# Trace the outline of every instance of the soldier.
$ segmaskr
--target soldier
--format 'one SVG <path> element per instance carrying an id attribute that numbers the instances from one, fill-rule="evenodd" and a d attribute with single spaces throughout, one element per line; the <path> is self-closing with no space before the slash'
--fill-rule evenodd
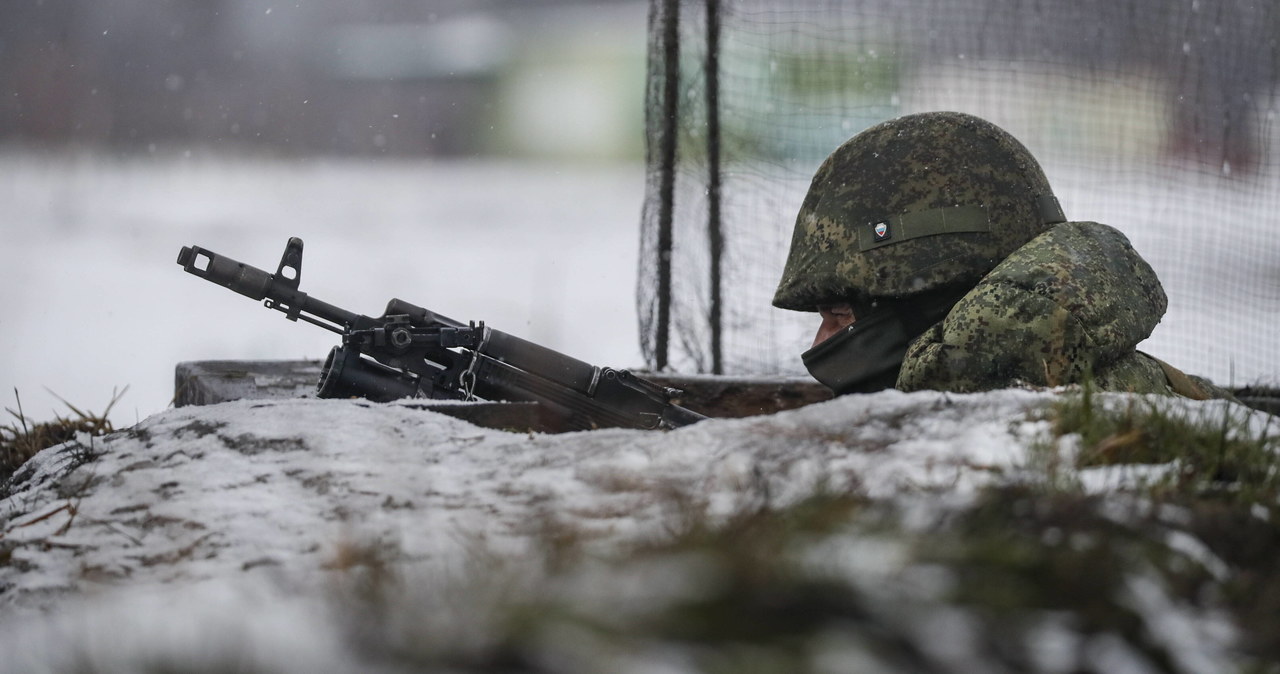
<path id="1" fill-rule="evenodd" d="M 979 391 L 1019 385 L 1056 386 L 1091 380 L 1101 390 L 1174 393 L 1198 399 L 1230 395 L 1135 349 L 1161 319 L 1168 303 L 1158 278 L 1121 232 L 1101 223 L 1067 221 L 1037 161 L 1021 143 L 997 126 L 968 114 L 937 112 L 904 116 L 868 129 L 843 144 L 818 168 L 798 215 L 788 258 L 772 304 L 780 308 L 820 313 L 822 322 L 812 348 L 801 356 L 812 376 L 839 394 L 887 389 Z"/>

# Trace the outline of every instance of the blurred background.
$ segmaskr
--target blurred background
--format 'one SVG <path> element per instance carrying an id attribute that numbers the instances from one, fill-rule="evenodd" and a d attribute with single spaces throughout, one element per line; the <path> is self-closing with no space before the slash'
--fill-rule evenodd
<path id="1" fill-rule="evenodd" d="M 630 0 L 311 0 L 302 3 L 266 0 L 17 0 L 0 5 L 0 81 L 5 85 L 0 111 L 0 140 L 44 147 L 73 145 L 130 152 L 176 146 L 298 155 L 473 156 L 480 154 L 545 157 L 638 158 L 641 152 L 645 3 Z"/>
<path id="2" fill-rule="evenodd" d="M 1103 221 L 1125 232 L 1163 280 L 1171 309 L 1143 348 L 1185 370 L 1233 387 L 1280 382 L 1280 172 L 1277 167 L 1280 10 L 1254 0 L 354 0 L 6 0 L 0 11 L 0 396 L 18 394 L 35 419 L 67 410 L 57 398 L 97 411 L 128 385 L 112 417 L 126 424 L 169 405 L 174 365 L 182 360 L 323 358 L 334 338 L 181 272 L 174 263 L 179 247 L 195 244 L 271 271 L 291 235 L 308 244 L 302 290 L 342 307 L 376 316 L 393 295 L 462 320 L 478 320 L 600 365 L 756 375 L 804 374 L 798 355 L 810 342 L 813 318 L 769 307 L 798 207 L 816 166 L 841 141 L 879 121 L 911 112 L 949 108 L 980 115 L 1011 131 L 1039 158 L 1070 219 Z"/>
<path id="3" fill-rule="evenodd" d="M 642 194 L 646 3 L 633 1 L 465 0 L 17 0 L 0 4 L 0 388 L 5 407 L 17 411 L 16 388 L 27 416 L 41 420 L 69 412 L 59 397 L 85 410 L 102 411 L 117 390 L 129 388 L 111 414 L 119 426 L 163 409 L 172 398 L 173 366 L 182 360 L 323 358 L 336 336 L 254 306 L 252 302 L 182 272 L 174 263 L 180 247 L 195 244 L 273 272 L 288 236 L 301 236 L 308 246 L 302 290 L 349 309 L 376 316 L 393 295 L 462 320 L 478 320 L 589 360 L 621 367 L 640 365 L 633 300 Z"/>

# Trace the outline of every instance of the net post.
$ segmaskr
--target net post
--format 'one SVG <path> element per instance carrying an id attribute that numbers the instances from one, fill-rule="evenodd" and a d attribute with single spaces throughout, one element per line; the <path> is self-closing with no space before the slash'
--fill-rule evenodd
<path id="1" fill-rule="evenodd" d="M 719 68 L 720 0 L 706 0 L 706 55 L 704 66 L 707 115 L 708 151 L 708 229 L 710 264 L 710 311 L 709 320 L 711 336 L 712 373 L 724 374 L 722 345 L 723 336 L 722 321 L 722 298 L 721 287 L 724 240 L 721 216 L 720 120 L 719 115 Z"/>
<path id="2" fill-rule="evenodd" d="M 679 0 L 654 0 L 661 4 L 660 19 L 662 23 L 663 83 L 662 119 L 663 134 L 660 150 L 660 173 L 657 256 L 658 275 L 657 308 L 658 312 L 653 360 L 654 370 L 661 371 L 667 368 L 669 360 L 669 339 L 671 314 L 674 193 L 679 113 Z"/>

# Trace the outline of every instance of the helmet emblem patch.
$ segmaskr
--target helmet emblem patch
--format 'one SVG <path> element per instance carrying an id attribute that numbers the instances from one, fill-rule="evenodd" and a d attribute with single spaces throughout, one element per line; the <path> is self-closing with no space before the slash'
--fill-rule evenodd
<path id="1" fill-rule="evenodd" d="M 888 240 L 891 235 L 889 224 L 886 222 L 875 223 L 873 227 L 874 239 L 877 242 Z"/>

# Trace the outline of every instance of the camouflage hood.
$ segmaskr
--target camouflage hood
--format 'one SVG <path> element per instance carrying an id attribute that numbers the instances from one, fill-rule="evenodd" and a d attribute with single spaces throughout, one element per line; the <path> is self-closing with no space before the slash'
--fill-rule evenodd
<path id="1" fill-rule="evenodd" d="M 797 216 L 788 259 L 772 303 L 780 308 L 814 312 L 816 304 L 851 298 L 903 297 L 962 282 L 972 284 L 1012 252 L 1064 218 L 1042 170 L 1030 152 L 1007 132 L 980 118 L 954 112 L 932 112 L 904 116 L 867 129 L 837 148 L 817 171 Z"/>
<path id="2" fill-rule="evenodd" d="M 1022 383 L 1050 386 L 1078 383 L 1091 375 L 1103 389 L 1167 393 L 1164 375 L 1152 360 L 1135 351 L 1136 345 L 1148 337 L 1165 312 L 1168 300 L 1155 273 L 1118 230 L 1098 223 L 1073 222 L 1057 225 L 1009 255 L 956 304 L 947 317 L 910 344 L 896 387 L 903 390 L 934 389 L 960 391 L 981 391 Z"/>

